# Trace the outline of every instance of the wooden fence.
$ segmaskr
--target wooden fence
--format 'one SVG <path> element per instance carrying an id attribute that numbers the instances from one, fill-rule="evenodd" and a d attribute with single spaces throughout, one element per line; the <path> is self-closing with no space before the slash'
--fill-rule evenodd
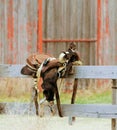
<path id="1" fill-rule="evenodd" d="M 117 82 L 117 66 L 81 66 L 79 67 L 75 67 L 74 70 L 74 75 L 69 76 L 69 78 L 80 79 L 84 78 L 85 79 L 111 79 L 112 81 L 112 103 L 113 105 L 108 104 L 103 104 L 99 105 L 99 104 L 80 105 L 76 104 L 68 105 L 62 105 L 62 108 L 63 116 L 70 116 L 70 119 L 74 116 L 83 117 L 88 117 L 105 118 L 111 118 L 112 120 L 112 130 L 117 130 L 116 118 L 117 118 Z M 23 75 L 22 74 L 21 76 L 20 71 L 23 66 L 21 65 L 0 65 L 0 77 L 11 77 L 9 78 L 16 77 L 28 77 Z M 72 123 L 71 120 L 70 121 L 70 123 Z M 76 86 L 77 88 L 77 85 Z"/>
<path id="2" fill-rule="evenodd" d="M 68 40 L 79 39 L 79 42 L 77 42 L 77 48 L 80 53 L 85 65 L 93 65 L 97 64 L 104 65 L 116 65 L 116 56 L 117 58 L 116 49 L 117 48 L 116 41 L 116 14 L 117 10 L 116 6 L 117 2 L 116 0 L 84 0 L 43 0 L 42 7 L 42 19 L 43 24 L 42 28 L 43 30 L 42 34 L 43 44 L 43 52 L 48 53 L 57 57 L 61 50 L 66 50 L 68 46 L 68 42 L 62 41 L 64 42 L 52 42 L 52 40 L 59 40 L 66 39 Z M 38 51 L 37 45 L 38 37 L 38 19 L 39 21 L 38 12 L 38 0 L 0 0 L 0 55 L 1 55 L 0 59 L 0 63 L 24 64 L 26 59 L 29 54 Z M 86 38 L 88 40 L 81 41 Z M 48 38 L 51 41 L 47 41 Z"/>
<path id="3" fill-rule="evenodd" d="M 44 53 L 48 53 L 55 56 L 57 58 L 60 53 L 60 52 L 67 49 L 68 45 L 69 44 L 65 42 L 59 43 L 61 42 L 44 42 L 45 40 L 50 39 L 50 40 L 65 39 L 69 40 L 69 39 L 96 39 L 96 1 L 90 0 L 73 0 L 75 1 L 67 0 L 43 0 L 43 13 L 43 27 L 42 25 L 43 32 L 42 36 L 43 42 L 43 51 Z M 27 57 L 30 53 L 37 52 L 38 50 L 37 45 L 38 47 L 38 19 L 39 21 L 38 12 L 38 0 L 0 0 L 0 55 L 1 55 L 0 59 L 0 63 L 19 64 L 24 64 Z M 81 54 L 83 61 L 84 59 L 84 64 L 90 64 L 94 65 L 96 60 L 94 55 L 91 54 L 95 54 L 95 45 L 96 41 L 95 40 L 91 42 L 90 41 L 88 42 L 80 42 L 76 45 L 78 49 Z"/>
<path id="4" fill-rule="evenodd" d="M 48 1 L 44 0 L 43 3 L 43 31 L 44 47 L 44 51 L 48 53 L 51 53 L 56 56 L 62 51 L 60 50 L 66 50 L 68 46 L 68 42 L 66 42 L 63 40 L 63 42 L 59 41 L 59 40 L 65 39 L 70 40 L 75 39 L 79 39 L 79 42 L 77 42 L 77 47 L 85 64 L 90 64 L 94 65 L 96 62 L 96 57 L 93 55 L 91 54 L 95 54 L 96 50 L 96 42 L 94 39 L 97 39 L 96 32 L 96 16 L 97 18 L 96 9 L 96 1 L 90 0 L 72 0 L 74 1 L 68 0 L 59 0 L 61 1 L 55 0 L 50 0 Z M 56 41 L 58 38 L 58 42 L 52 42 L 51 39 Z M 84 43 L 82 40 L 83 39 L 88 39 L 89 41 L 88 43 L 86 40 L 84 40 Z M 45 39 L 50 39 L 50 42 L 44 42 L 48 40 Z M 92 39 L 94 40 L 91 43 L 90 40 Z M 81 41 L 80 43 L 80 38 L 81 39 L 82 43 Z M 52 51 L 55 50 L 57 51 Z"/>
<path id="5" fill-rule="evenodd" d="M 43 52 L 58 57 L 61 51 L 68 49 L 68 43 L 64 39 L 68 40 L 79 39 L 76 43 L 77 43 L 77 48 L 80 54 L 83 61 L 84 65 L 117 65 L 117 52 L 116 54 L 117 46 L 116 30 L 117 24 L 116 17 L 117 7 L 116 9 L 117 1 L 115 0 L 57 0 L 42 0 L 42 28 Z M 29 54 L 34 52 L 38 52 L 38 20 L 39 20 L 38 13 L 38 8 L 39 10 L 38 4 L 39 0 L 0 0 L 0 64 L 25 64 L 25 61 Z M 84 84 L 84 86 L 92 86 L 90 85 L 96 86 L 97 84 L 96 82 L 92 82 L 92 80 L 81 80 L 81 84 Z M 63 42 L 58 42 L 56 40 L 62 40 L 63 38 Z M 56 42 L 52 42 L 55 40 Z M 101 84 L 102 86 L 105 84 Z"/>

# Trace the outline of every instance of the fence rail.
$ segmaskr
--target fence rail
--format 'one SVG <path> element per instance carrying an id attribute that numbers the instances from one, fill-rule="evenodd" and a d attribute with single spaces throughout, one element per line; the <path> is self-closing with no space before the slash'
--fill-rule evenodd
<path id="1" fill-rule="evenodd" d="M 74 78 L 83 79 L 81 78 L 88 79 L 117 79 L 117 66 L 77 66 L 79 67 L 75 66 L 74 69 L 74 75 L 69 76 L 69 78 Z M 0 64 L 0 77 L 23 77 L 21 78 L 25 77 L 29 77 L 31 76 L 23 75 L 20 73 L 21 69 L 24 65 L 20 64 L 12 65 L 14 64 Z"/>
<path id="2" fill-rule="evenodd" d="M 72 116 L 83 117 L 87 117 L 102 118 L 117 118 L 117 105 L 103 104 L 81 104 L 83 105 L 79 104 L 81 105 L 75 104 L 69 104 L 71 105 L 66 104 L 64 105 L 62 105 L 62 111 L 64 116 Z"/>
<path id="3" fill-rule="evenodd" d="M 91 79 L 112 79 L 112 103 L 113 105 L 102 104 L 102 105 L 97 104 L 79 105 L 62 105 L 62 109 L 63 113 L 64 116 L 68 116 L 72 117 L 74 116 L 89 117 L 106 118 L 111 118 L 112 120 L 112 130 L 117 130 L 116 118 L 117 118 L 117 83 L 117 66 L 81 66 L 77 67 L 74 67 L 74 75 L 69 76 L 69 78 L 80 79 L 78 78 Z M 9 65 L 4 64 L 0 65 L 0 77 L 28 77 L 30 76 L 25 76 L 20 74 L 21 68 L 25 65 Z"/>

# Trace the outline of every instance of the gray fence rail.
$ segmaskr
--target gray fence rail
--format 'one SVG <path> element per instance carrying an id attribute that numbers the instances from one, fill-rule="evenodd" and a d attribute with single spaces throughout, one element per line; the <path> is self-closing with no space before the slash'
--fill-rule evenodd
<path id="1" fill-rule="evenodd" d="M 77 67 L 78 66 L 74 67 L 74 74 L 70 76 L 69 77 L 69 78 L 80 79 L 112 79 L 112 105 L 110 104 L 101 104 L 103 105 L 95 104 L 82 105 L 74 104 L 75 105 L 62 104 L 62 106 L 63 116 L 67 116 L 71 117 L 75 116 L 84 117 L 89 117 L 106 118 L 111 118 L 112 120 L 112 130 L 117 130 L 116 118 L 117 118 L 117 82 L 117 66 L 81 66 Z M 21 68 L 25 65 L 13 65 L 3 64 L 1 65 L 0 66 L 0 77 L 23 77 L 28 77 L 30 76 L 25 76 L 20 74 Z"/>

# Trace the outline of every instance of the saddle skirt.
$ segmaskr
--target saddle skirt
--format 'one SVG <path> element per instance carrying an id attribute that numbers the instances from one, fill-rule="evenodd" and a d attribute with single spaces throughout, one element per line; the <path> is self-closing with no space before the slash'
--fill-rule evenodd
<path id="1" fill-rule="evenodd" d="M 30 55 L 26 60 L 27 64 L 29 67 L 37 70 L 44 60 L 51 57 L 52 56 L 50 56 L 46 54 L 42 54 L 34 53 Z"/>
<path id="2" fill-rule="evenodd" d="M 46 59 L 45 59 L 41 65 L 40 66 L 37 72 L 37 77 L 41 77 L 42 76 L 43 78 L 44 73 L 54 68 L 58 68 L 57 69 L 61 66 L 63 65 L 55 58 L 50 58 L 50 57 Z"/>

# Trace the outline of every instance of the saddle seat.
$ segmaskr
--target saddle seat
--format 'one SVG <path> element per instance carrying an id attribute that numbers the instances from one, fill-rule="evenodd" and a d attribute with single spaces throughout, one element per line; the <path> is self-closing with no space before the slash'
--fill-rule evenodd
<path id="1" fill-rule="evenodd" d="M 56 59 L 52 59 L 54 60 L 50 60 L 45 66 L 44 64 L 41 72 L 41 73 L 45 73 L 45 72 L 50 70 L 54 68 L 58 68 L 57 69 L 61 66 L 63 65 Z M 46 58 L 46 60 L 47 60 L 47 59 Z"/>
<path id="2" fill-rule="evenodd" d="M 42 54 L 34 53 L 30 55 L 26 60 L 27 64 L 29 67 L 37 70 L 44 60 L 51 57 L 52 56 L 50 56 L 46 54 Z"/>

